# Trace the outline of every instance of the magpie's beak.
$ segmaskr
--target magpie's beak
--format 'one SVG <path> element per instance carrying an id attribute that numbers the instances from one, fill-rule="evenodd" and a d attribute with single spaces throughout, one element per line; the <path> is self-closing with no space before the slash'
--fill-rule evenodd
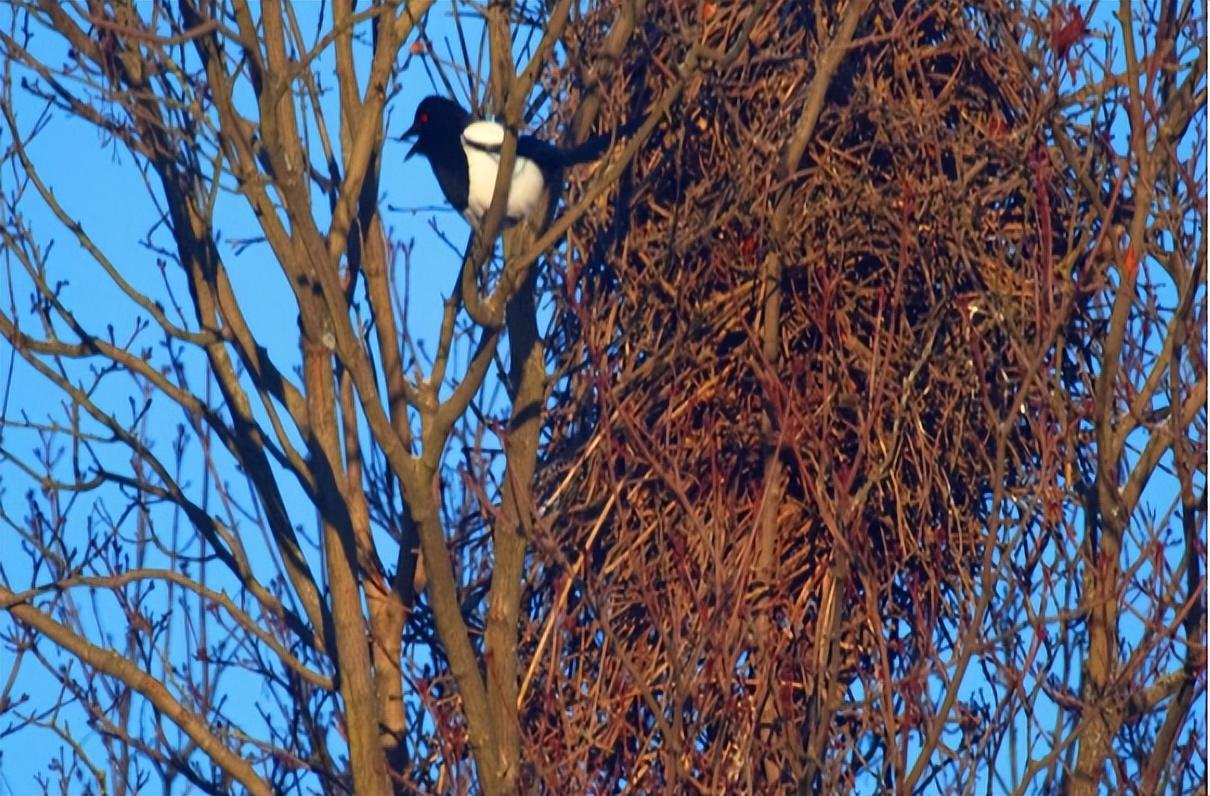
<path id="1" fill-rule="evenodd" d="M 400 136 L 398 140 L 402 141 L 418 135 L 420 131 L 418 123 L 414 123 L 411 127 Z M 421 143 L 418 139 L 409 150 L 405 156 L 405 160 L 409 159 L 417 153 Z"/>

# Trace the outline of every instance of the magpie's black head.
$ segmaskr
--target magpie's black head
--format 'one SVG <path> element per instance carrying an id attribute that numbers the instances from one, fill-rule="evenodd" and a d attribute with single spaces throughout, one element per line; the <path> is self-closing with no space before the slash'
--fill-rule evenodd
<path id="1" fill-rule="evenodd" d="M 417 108 L 412 126 L 400 137 L 404 139 L 414 136 L 418 139 L 407 153 L 405 160 L 418 153 L 428 156 L 435 154 L 444 146 L 456 144 L 459 140 L 462 132 L 470 122 L 470 114 L 457 103 L 444 97 L 434 95 L 424 98 Z"/>

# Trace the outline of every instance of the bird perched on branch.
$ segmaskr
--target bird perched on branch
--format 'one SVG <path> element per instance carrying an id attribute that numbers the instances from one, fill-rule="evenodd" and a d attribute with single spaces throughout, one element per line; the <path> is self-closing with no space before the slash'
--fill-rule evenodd
<path id="1" fill-rule="evenodd" d="M 492 120 L 472 121 L 470 114 L 456 102 L 440 96 L 428 96 L 418 105 L 412 125 L 400 138 L 417 138 L 404 159 L 420 154 L 427 158 L 446 200 L 474 226 L 478 226 L 490 207 L 505 136 L 504 126 Z M 508 193 L 505 215 L 506 224 L 514 224 L 530 216 L 535 210 L 548 186 L 558 184 L 565 167 L 594 160 L 602 154 L 609 142 L 608 136 L 598 136 L 577 147 L 564 149 L 532 136 L 518 136 L 515 160 Z"/>

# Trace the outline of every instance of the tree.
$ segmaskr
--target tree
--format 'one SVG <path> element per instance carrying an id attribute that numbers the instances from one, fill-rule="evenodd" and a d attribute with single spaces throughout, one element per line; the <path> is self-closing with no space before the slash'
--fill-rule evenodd
<path id="1" fill-rule="evenodd" d="M 1205 790 L 1205 684 L 1205 12 L 1196 3 L 1120 4 L 1115 20 L 1086 19 L 1076 7 L 854 0 L 834 9 L 779 0 L 732 4 L 612 0 L 452 5 L 454 31 L 442 38 L 431 2 L 335 3 L 311 15 L 286 3 L 74 4 L 15 2 L 5 32 L 3 239 L 10 301 L 0 320 L 15 369 L 54 387 L 58 403 L 4 408 L 4 549 L 25 551 L 0 580 L 10 678 L 0 696 L 1 734 L 57 733 L 64 747 L 43 783 L 98 791 L 551 792 L 1092 792 Z M 540 223 L 502 231 L 503 202 L 453 257 L 398 240 L 384 212 L 385 121 L 400 81 L 423 68 L 437 87 L 499 114 L 509 130 L 500 172 L 510 173 L 517 131 L 534 122 L 569 143 L 624 129 L 599 165 L 575 171 Z M 140 178 L 157 210 L 133 234 L 156 267 L 116 259 L 49 181 L 38 137 L 67 120 L 87 122 Z M 410 274 L 448 260 L 450 279 L 431 352 L 411 313 Z M 275 268 L 297 344 L 266 343 L 262 301 L 240 270 Z M 99 315 L 65 277 L 87 263 L 121 302 Z M 20 693 L 35 668 L 58 684 L 53 692 Z"/>

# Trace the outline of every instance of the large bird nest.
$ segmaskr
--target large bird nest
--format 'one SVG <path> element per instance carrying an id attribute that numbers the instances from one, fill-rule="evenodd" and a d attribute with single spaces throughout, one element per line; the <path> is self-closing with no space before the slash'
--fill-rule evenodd
<path id="1" fill-rule="evenodd" d="M 837 20 L 816 26 L 813 3 L 775 2 L 764 8 L 744 52 L 726 70 L 707 69 L 692 80 L 613 195 L 578 226 L 565 255 L 553 260 L 555 315 L 549 346 L 557 373 L 541 478 L 533 613 L 544 618 L 530 639 L 540 656 L 526 690 L 533 749 L 550 749 L 539 776 L 570 776 L 574 749 L 594 748 L 587 771 L 633 772 L 644 751 L 643 735 L 680 732 L 685 772 L 717 787 L 718 760 L 739 753 L 781 760 L 765 778 L 796 774 L 818 667 L 828 662 L 853 677 L 879 664 L 899 676 L 939 641 L 937 623 L 951 622 L 982 562 L 993 506 L 1009 514 L 1018 495 L 1040 495 L 1057 474 L 1033 439 L 1046 381 L 1027 377 L 1049 367 L 1058 309 L 1072 307 L 1083 259 L 1064 257 L 1068 197 L 1042 139 L 1045 120 L 1034 64 L 1021 54 L 1021 20 L 1008 11 L 960 4 L 875 3 L 834 78 L 799 172 L 783 179 L 774 169 Z M 586 80 L 609 87 L 607 104 L 617 114 L 671 85 L 692 36 L 722 51 L 744 25 L 749 4 L 653 3 L 624 59 L 558 77 L 550 90 L 573 107 Z M 775 357 L 766 357 L 765 275 L 771 257 L 783 263 Z M 600 696 L 595 710 L 630 714 L 634 738 L 584 738 L 584 728 L 601 725 L 583 689 Z M 615 9 L 607 3 L 576 26 L 570 53 L 594 51 Z M 776 681 L 778 722 L 768 728 L 756 698 L 762 679 Z M 839 615 L 834 652 L 821 648 L 820 612 Z M 874 718 L 836 716 L 836 732 L 855 735 Z M 776 517 L 771 558 L 760 533 L 771 500 Z M 789 208 L 788 224 L 774 220 L 781 201 Z M 675 727 L 650 714 L 658 702 Z M 671 777 L 653 762 L 652 783 Z"/>

